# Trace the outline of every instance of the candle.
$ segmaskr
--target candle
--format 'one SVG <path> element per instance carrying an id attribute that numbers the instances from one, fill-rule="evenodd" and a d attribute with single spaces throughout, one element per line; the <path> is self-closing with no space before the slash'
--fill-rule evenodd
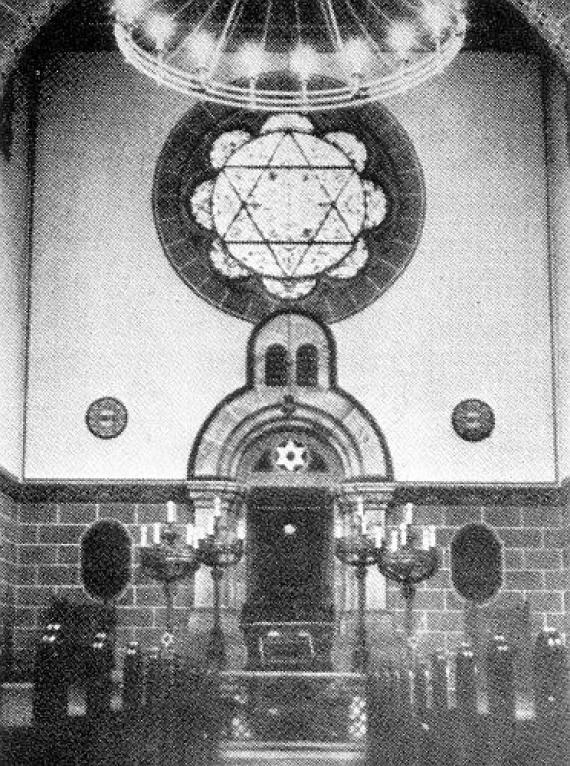
<path id="1" fill-rule="evenodd" d="M 404 516 L 403 521 L 406 525 L 410 525 L 412 524 L 412 520 L 413 504 L 411 503 L 407 503 L 404 507 Z"/>
<path id="2" fill-rule="evenodd" d="M 240 519 L 238 523 L 237 528 L 237 535 L 238 539 L 243 540 L 245 540 L 246 536 L 246 523 L 244 519 Z"/>
<path id="3" fill-rule="evenodd" d="M 391 552 L 396 552 L 398 549 L 398 530 L 392 530 L 391 533 L 391 537 L 390 548 Z"/>
<path id="4" fill-rule="evenodd" d="M 360 531 L 362 535 L 366 534 L 367 525 L 364 507 L 364 501 L 363 497 L 359 496 L 356 501 L 356 516 L 358 517 L 360 525 Z"/>
<path id="5" fill-rule="evenodd" d="M 334 531 L 334 535 L 335 539 L 341 539 L 343 536 L 343 523 L 341 520 L 337 520 L 335 524 Z"/>
<path id="6" fill-rule="evenodd" d="M 155 544 L 159 544 L 161 540 L 161 526 L 159 522 L 153 524 L 153 540 Z"/>
<path id="7" fill-rule="evenodd" d="M 381 547 L 385 537 L 385 531 L 384 526 L 376 526 L 375 539 L 375 547 L 379 548 Z"/>
<path id="8" fill-rule="evenodd" d="M 221 499 L 219 496 L 215 496 L 214 501 L 214 516 L 219 518 L 222 514 L 221 507 Z"/>
<path id="9" fill-rule="evenodd" d="M 167 523 L 175 523 L 177 519 L 176 516 L 177 516 L 176 509 L 176 504 L 172 501 L 167 501 Z"/>
<path id="10" fill-rule="evenodd" d="M 400 543 L 403 548 L 406 545 L 407 541 L 407 534 L 408 528 L 406 523 L 405 522 L 401 524 L 400 525 Z"/>
<path id="11" fill-rule="evenodd" d="M 141 528 L 141 533 L 140 546 L 145 548 L 148 544 L 148 530 L 146 525 L 142 525 Z"/>
<path id="12" fill-rule="evenodd" d="M 191 546 L 195 545 L 194 544 L 194 525 L 190 523 L 186 523 L 186 545 Z"/>

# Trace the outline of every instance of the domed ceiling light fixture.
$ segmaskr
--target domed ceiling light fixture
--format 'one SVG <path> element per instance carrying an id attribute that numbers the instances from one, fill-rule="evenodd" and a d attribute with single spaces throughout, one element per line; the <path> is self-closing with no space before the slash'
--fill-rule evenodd
<path id="1" fill-rule="evenodd" d="M 467 23 L 459 0 L 115 0 L 113 8 L 117 43 L 126 60 L 147 76 L 176 91 L 201 99 L 236 107 L 277 112 L 323 110 L 356 105 L 385 98 L 412 88 L 436 75 L 451 63 L 462 47 Z"/>

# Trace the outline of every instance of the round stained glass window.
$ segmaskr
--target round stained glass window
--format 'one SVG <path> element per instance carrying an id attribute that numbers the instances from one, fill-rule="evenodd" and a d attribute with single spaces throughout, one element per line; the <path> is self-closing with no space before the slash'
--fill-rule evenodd
<path id="1" fill-rule="evenodd" d="M 375 300 L 400 274 L 413 254 L 423 224 L 424 190 L 420 166 L 408 137 L 388 112 L 377 106 L 341 116 L 265 115 L 220 110 L 217 115 L 197 105 L 172 132 L 159 160 L 154 191 L 154 205 L 157 227 L 168 258 L 183 280 L 197 293 L 226 312 L 253 321 L 284 308 L 306 311 L 330 323 L 349 316 Z"/>
<path id="2" fill-rule="evenodd" d="M 367 153 L 363 144 L 350 132 L 329 132 L 321 138 L 314 135 L 314 126 L 308 118 L 297 115 L 282 115 L 268 119 L 262 126 L 258 137 L 241 130 L 223 133 L 214 143 L 210 152 L 211 166 L 219 173 L 197 186 L 191 198 L 192 213 L 197 221 L 215 234 L 209 256 L 213 266 L 221 275 L 234 279 L 259 276 L 263 287 L 271 296 L 291 300 L 302 298 L 315 288 L 320 276 L 327 275 L 332 279 L 348 279 L 357 275 L 370 257 L 362 233 L 381 224 L 386 212 L 386 198 L 381 188 L 359 174 L 364 171 Z"/>

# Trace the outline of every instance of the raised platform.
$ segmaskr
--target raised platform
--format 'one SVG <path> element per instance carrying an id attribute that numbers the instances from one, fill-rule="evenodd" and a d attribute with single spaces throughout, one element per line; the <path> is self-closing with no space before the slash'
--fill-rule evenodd
<path id="1" fill-rule="evenodd" d="M 221 695 L 226 712 L 224 738 L 229 742 L 280 742 L 363 743 L 366 733 L 366 709 L 364 677 L 354 673 L 311 672 L 297 671 L 279 672 L 257 671 L 231 671 L 222 674 Z"/>

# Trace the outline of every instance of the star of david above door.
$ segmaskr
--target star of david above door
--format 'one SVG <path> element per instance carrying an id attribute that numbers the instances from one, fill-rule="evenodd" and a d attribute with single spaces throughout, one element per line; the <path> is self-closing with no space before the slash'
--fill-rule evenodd
<path id="1" fill-rule="evenodd" d="M 402 272 L 414 252 L 423 225 L 424 189 L 420 165 L 406 134 L 386 110 L 376 106 L 349 114 L 306 117 L 298 114 L 272 116 L 223 110 L 217 115 L 198 106 L 174 129 L 161 155 L 157 169 L 154 192 L 155 219 L 165 252 L 179 275 L 199 295 L 226 312 L 254 322 L 282 308 L 306 311 L 330 323 L 349 316 L 375 300 Z M 198 136 L 197 114 L 203 129 Z"/>
<path id="2" fill-rule="evenodd" d="M 287 441 L 277 445 L 275 449 L 275 458 L 274 462 L 275 466 L 282 469 L 290 472 L 294 472 L 302 469 L 307 468 L 309 462 L 306 445 L 301 442 L 290 437 Z"/>

